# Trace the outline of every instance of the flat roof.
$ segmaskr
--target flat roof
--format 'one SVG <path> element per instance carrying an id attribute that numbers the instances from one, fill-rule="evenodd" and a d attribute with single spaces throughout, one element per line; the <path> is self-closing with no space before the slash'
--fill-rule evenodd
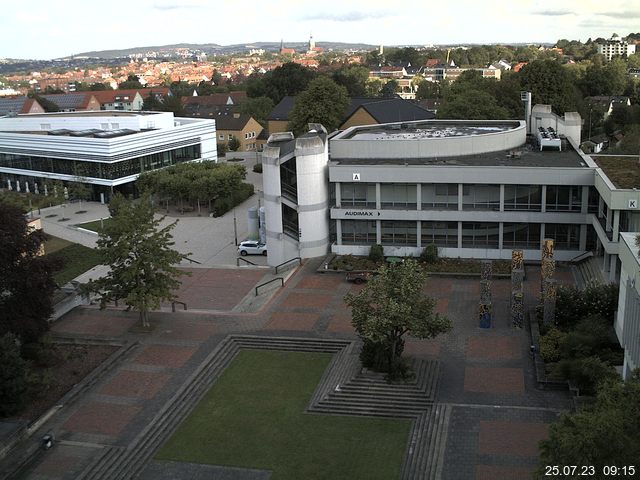
<path id="1" fill-rule="evenodd" d="M 393 158 L 383 159 L 341 158 L 331 157 L 331 163 L 335 165 L 367 165 L 371 166 L 384 165 L 406 165 L 451 166 L 501 166 L 550 168 L 556 167 L 571 168 L 590 168 L 581 156 L 566 142 L 567 149 L 562 151 L 555 149 L 546 149 L 541 151 L 529 144 L 523 145 L 519 148 L 471 155 L 425 158 Z"/>
<path id="2" fill-rule="evenodd" d="M 390 123 L 354 126 L 337 135 L 337 139 L 344 140 L 400 140 L 434 138 L 469 136 L 503 132 L 517 129 L 522 126 L 523 122 L 515 120 L 424 120 L 398 121 Z"/>
<path id="3" fill-rule="evenodd" d="M 591 157 L 604 172 L 617 189 L 627 189 L 640 188 L 640 156 L 605 156 L 591 155 Z"/>
<path id="4" fill-rule="evenodd" d="M 482 122 L 461 122 L 432 121 L 421 123 L 397 123 L 393 124 L 358 127 L 352 132 L 341 139 L 366 140 L 400 140 L 434 138 L 468 136 L 502 132 L 515 129 L 521 125 L 517 122 L 492 123 Z"/>
<path id="5" fill-rule="evenodd" d="M 97 116 L 110 117 L 130 117 L 152 115 L 158 115 L 166 112 L 142 111 L 132 111 L 110 110 L 96 110 L 94 111 L 57 112 L 41 113 L 20 115 L 20 117 L 34 118 L 39 117 L 65 116 L 74 117 L 93 117 Z"/>

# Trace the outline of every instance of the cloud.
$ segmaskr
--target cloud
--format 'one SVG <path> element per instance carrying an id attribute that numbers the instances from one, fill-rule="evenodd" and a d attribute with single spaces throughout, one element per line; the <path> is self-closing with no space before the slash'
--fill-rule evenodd
<path id="1" fill-rule="evenodd" d="M 389 12 L 367 12 L 351 11 L 349 12 L 340 13 L 324 12 L 317 12 L 306 14 L 301 16 L 299 20 L 310 21 L 318 20 L 322 21 L 345 22 L 356 22 L 371 19 L 385 18 L 394 15 Z"/>
<path id="2" fill-rule="evenodd" d="M 556 17 L 557 16 L 562 16 L 571 15 L 575 13 L 571 11 L 559 10 L 543 10 L 541 11 L 536 11 L 532 12 L 533 15 L 546 16 Z"/>
<path id="3" fill-rule="evenodd" d="M 154 3 L 153 8 L 157 10 L 166 11 L 186 9 L 197 9 L 202 8 L 202 5 L 197 4 L 181 3 Z"/>
<path id="4" fill-rule="evenodd" d="M 596 13 L 596 15 L 601 16 L 612 18 L 630 20 L 640 18 L 640 10 L 638 11 L 614 11 L 608 12 Z"/>

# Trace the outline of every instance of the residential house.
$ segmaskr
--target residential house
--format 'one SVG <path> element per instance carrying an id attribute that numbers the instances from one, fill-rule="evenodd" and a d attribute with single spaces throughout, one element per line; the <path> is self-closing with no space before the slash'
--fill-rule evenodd
<path id="1" fill-rule="evenodd" d="M 41 95 L 41 97 L 55 104 L 61 112 L 90 111 L 97 111 L 101 109 L 100 104 L 93 92 L 73 92 L 75 93 L 59 94 L 51 94 Z"/>
<path id="2" fill-rule="evenodd" d="M 587 103 L 592 106 L 597 105 L 601 106 L 604 110 L 604 114 L 603 119 L 606 119 L 613 111 L 617 107 L 621 107 L 630 106 L 631 104 L 630 98 L 625 96 L 593 96 L 591 97 L 587 97 Z"/>
<path id="3" fill-rule="evenodd" d="M 109 90 L 92 92 L 99 101 L 101 110 L 142 111 L 144 100 L 138 89 L 130 89 L 126 90 Z"/>
<path id="4" fill-rule="evenodd" d="M 233 139 L 239 140 L 240 146 L 237 151 L 243 152 L 250 151 L 257 151 L 259 142 L 257 140 L 262 132 L 263 128 L 254 118 L 249 115 L 239 113 L 221 109 L 216 117 L 208 117 L 216 120 L 217 140 L 218 143 L 228 142 Z"/>
<path id="5" fill-rule="evenodd" d="M 636 45 L 632 44 L 616 35 L 614 35 L 603 43 L 598 43 L 597 46 L 598 53 L 603 55 L 608 62 L 615 56 L 622 56 L 627 57 L 634 54 L 636 51 Z"/>
<path id="6" fill-rule="evenodd" d="M 44 108 L 34 99 L 26 97 L 4 98 L 0 99 L 0 117 L 3 116 L 15 114 L 43 113 L 45 112 Z"/>

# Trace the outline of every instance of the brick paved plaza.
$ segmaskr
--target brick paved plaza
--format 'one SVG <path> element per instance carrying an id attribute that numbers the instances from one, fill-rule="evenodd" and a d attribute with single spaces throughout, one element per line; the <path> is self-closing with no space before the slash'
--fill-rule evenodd
<path id="1" fill-rule="evenodd" d="M 106 446 L 125 447 L 131 444 L 154 416 L 228 334 L 239 332 L 266 335 L 298 336 L 349 339 L 355 337 L 343 296 L 363 288 L 346 282 L 342 275 L 332 273 L 320 274 L 315 271 L 321 261 L 313 260 L 302 266 L 260 311 L 242 314 L 230 312 L 264 276 L 265 269 L 192 269 L 193 276 L 185 278 L 179 295 L 189 306 L 189 311 L 172 313 L 166 310 L 150 315 L 155 328 L 149 333 L 136 333 L 137 314 L 120 309 L 102 311 L 92 307 L 78 308 L 58 321 L 52 329 L 56 334 L 100 338 L 117 338 L 134 347 L 109 370 L 77 400 L 52 417 L 43 428 L 54 431 L 58 440 L 56 447 L 41 456 L 30 468 L 29 478 L 47 480 L 75 478 Z M 479 293 L 479 279 L 435 277 L 428 279 L 424 292 L 436 299 L 436 310 L 453 319 L 454 331 L 435 340 L 407 339 L 405 353 L 413 357 L 439 360 L 441 373 L 437 402 L 451 406 L 451 416 L 447 424 L 442 479 L 527 479 L 537 464 L 537 441 L 546 437 L 549 423 L 569 407 L 569 397 L 563 393 L 541 391 L 535 387 L 527 330 L 515 330 L 510 327 L 508 316 L 509 279 L 492 281 L 494 312 L 492 329 L 479 329 L 476 315 Z M 539 268 L 528 268 L 525 286 L 526 302 L 532 304 L 539 287 Z M 241 468 L 239 476 L 219 478 L 266 478 L 263 473 L 252 471 L 243 476 Z M 566 283 L 572 282 L 570 271 L 559 269 L 557 278 Z M 155 460 L 144 478 L 161 469 Z"/>

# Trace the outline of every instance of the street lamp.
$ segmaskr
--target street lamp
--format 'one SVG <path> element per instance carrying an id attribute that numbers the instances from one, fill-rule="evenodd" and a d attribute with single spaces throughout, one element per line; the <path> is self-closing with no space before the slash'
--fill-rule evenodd
<path id="1" fill-rule="evenodd" d="M 234 239 L 236 247 L 238 245 L 237 230 L 237 225 L 236 212 L 234 207 L 233 210 L 233 214 L 234 232 Z"/>

